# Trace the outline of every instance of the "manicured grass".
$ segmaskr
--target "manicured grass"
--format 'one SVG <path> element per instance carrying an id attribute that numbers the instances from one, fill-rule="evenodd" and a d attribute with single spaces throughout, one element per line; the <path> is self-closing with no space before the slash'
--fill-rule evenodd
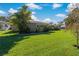
<path id="1" fill-rule="evenodd" d="M 1 31 L 0 34 L 0 55 L 16 56 L 71 56 L 71 55 L 75 56 L 79 55 L 79 49 L 78 49 L 72 45 L 76 44 L 76 39 L 72 34 L 70 31 L 66 31 L 66 32 L 63 30 L 61 30 L 59 31 L 52 32 L 48 33 L 36 34 L 32 35 L 34 34 L 29 35 L 25 34 L 12 33 L 8 31 Z"/>

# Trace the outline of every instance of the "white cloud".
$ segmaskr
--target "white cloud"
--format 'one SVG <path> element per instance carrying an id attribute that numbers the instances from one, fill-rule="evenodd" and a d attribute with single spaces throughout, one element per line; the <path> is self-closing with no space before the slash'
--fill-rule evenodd
<path id="1" fill-rule="evenodd" d="M 30 9 L 42 9 L 42 7 L 33 3 L 30 3 L 26 4 Z"/>
<path id="2" fill-rule="evenodd" d="M 62 4 L 58 4 L 57 3 L 53 4 L 52 8 L 53 6 L 53 10 L 54 9 L 58 8 L 62 6 Z"/>
<path id="3" fill-rule="evenodd" d="M 39 20 L 35 15 L 31 15 L 32 21 L 39 21 L 40 22 L 51 23 L 53 21 L 49 18 L 47 18 L 43 20 Z"/>
<path id="4" fill-rule="evenodd" d="M 17 12 L 18 11 L 12 8 L 11 8 L 7 11 L 12 14 L 13 14 Z"/>
<path id="5" fill-rule="evenodd" d="M 69 10 L 67 9 L 64 11 L 69 12 Z"/>
<path id="6" fill-rule="evenodd" d="M 21 9 L 23 7 L 19 7 L 16 9 Z"/>
<path id="7" fill-rule="evenodd" d="M 36 12 L 32 11 L 32 14 L 36 14 Z"/>
<path id="8" fill-rule="evenodd" d="M 40 21 L 35 15 L 31 15 L 32 20 L 35 21 Z"/>
<path id="9" fill-rule="evenodd" d="M 67 7 L 68 11 L 69 12 L 70 12 L 77 7 L 79 8 L 79 3 L 70 3 L 70 5 L 69 3 Z"/>
<path id="10" fill-rule="evenodd" d="M 0 9 L 0 14 L 5 14 L 7 12 L 5 12 L 1 10 Z"/>
<path id="11" fill-rule="evenodd" d="M 51 21 L 53 20 L 49 18 L 45 18 L 47 19 L 42 20 L 42 22 L 49 23 L 53 22 Z"/>
<path id="12" fill-rule="evenodd" d="M 64 14 L 56 14 L 57 17 L 65 17 L 63 18 L 68 17 Z"/>
<path id="13" fill-rule="evenodd" d="M 31 15 L 32 21 L 37 21 L 47 23 L 51 23 L 56 24 L 57 22 L 57 20 L 53 20 L 49 18 L 47 18 L 43 20 L 39 20 L 35 15 Z"/>
<path id="14" fill-rule="evenodd" d="M 47 18 L 43 20 L 40 22 L 51 23 L 55 24 L 59 21 L 57 20 L 55 20 L 50 18 Z"/>

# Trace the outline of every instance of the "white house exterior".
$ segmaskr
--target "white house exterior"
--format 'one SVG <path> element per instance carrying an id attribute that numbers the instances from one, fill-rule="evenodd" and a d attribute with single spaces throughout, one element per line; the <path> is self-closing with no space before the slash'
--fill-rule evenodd
<path id="1" fill-rule="evenodd" d="M 41 22 L 37 21 L 31 21 L 27 24 L 30 31 L 31 32 L 42 32 L 44 30 L 44 26 L 48 24 L 48 23 Z M 17 26 L 12 26 L 8 24 L 4 21 L 0 21 L 0 24 L 2 24 L 2 30 L 9 30 L 10 29 L 14 31 L 18 31 L 19 30 L 15 27 Z"/>
<path id="2" fill-rule="evenodd" d="M 32 21 L 28 23 L 28 27 L 29 27 L 31 32 L 36 32 L 37 31 L 42 32 L 44 28 L 43 25 L 45 25 L 45 23 L 36 21 Z"/>
<path id="3" fill-rule="evenodd" d="M 10 28 L 10 24 L 9 26 L 5 21 L 0 21 L 1 26 L 1 30 L 8 30 Z"/>
<path id="4" fill-rule="evenodd" d="M 42 32 L 44 29 L 44 25 L 48 24 L 47 23 L 36 21 L 29 21 L 31 22 L 27 22 L 29 23 L 27 24 L 30 31 L 31 32 Z M 11 28 L 13 31 L 17 31 L 18 30 L 15 26 L 11 26 Z"/>

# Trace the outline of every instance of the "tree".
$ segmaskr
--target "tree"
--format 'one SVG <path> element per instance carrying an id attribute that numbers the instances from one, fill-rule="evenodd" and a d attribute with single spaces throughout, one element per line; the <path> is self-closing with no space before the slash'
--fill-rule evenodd
<path id="1" fill-rule="evenodd" d="M 2 24 L 0 24 L 0 31 L 2 28 Z"/>
<path id="2" fill-rule="evenodd" d="M 3 16 L 0 16 L 0 21 L 7 21 L 7 17 Z"/>
<path id="3" fill-rule="evenodd" d="M 65 21 L 66 29 L 70 29 L 74 32 L 75 32 L 77 40 L 77 45 L 75 45 L 78 49 L 79 47 L 79 41 L 78 43 L 79 39 L 79 8 L 76 8 L 71 12 L 70 13 L 68 16 L 69 17 L 65 19 Z"/>
<path id="4" fill-rule="evenodd" d="M 17 30 L 18 28 L 19 33 L 25 33 L 29 32 L 28 23 L 30 19 L 31 21 L 31 12 L 29 11 L 27 6 L 25 5 L 23 6 L 19 9 L 17 13 L 12 14 L 9 19 L 10 19 L 10 22 L 12 26 L 16 26 Z"/>

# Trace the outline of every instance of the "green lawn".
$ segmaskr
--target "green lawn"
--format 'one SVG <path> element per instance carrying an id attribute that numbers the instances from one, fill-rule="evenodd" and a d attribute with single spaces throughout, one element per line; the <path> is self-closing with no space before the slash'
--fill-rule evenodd
<path id="1" fill-rule="evenodd" d="M 1 31 L 0 34 L 0 55 L 16 56 L 67 56 L 68 54 L 68 56 L 72 55 L 77 56 L 75 55 L 79 55 L 79 49 L 77 49 L 77 48 L 73 46 L 76 42 L 76 41 L 75 37 L 71 34 L 72 33 L 68 31 L 66 32 L 63 30 L 59 30 L 61 31 L 57 31 L 48 33 L 34 34 L 29 35 L 25 34 L 12 33 L 8 31 Z"/>

